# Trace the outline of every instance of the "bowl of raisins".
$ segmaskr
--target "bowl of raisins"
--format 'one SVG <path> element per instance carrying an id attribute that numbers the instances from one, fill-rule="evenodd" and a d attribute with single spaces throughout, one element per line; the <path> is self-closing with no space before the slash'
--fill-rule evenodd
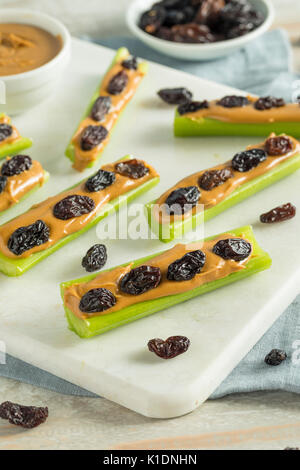
<path id="1" fill-rule="evenodd" d="M 151 0 L 136 0 L 131 3 L 127 13 L 127 23 L 132 33 L 150 47 L 166 55 L 185 60 L 210 60 L 223 57 L 241 48 L 267 31 L 273 22 L 274 16 L 274 8 L 270 0 L 163 0 L 155 3 Z"/>

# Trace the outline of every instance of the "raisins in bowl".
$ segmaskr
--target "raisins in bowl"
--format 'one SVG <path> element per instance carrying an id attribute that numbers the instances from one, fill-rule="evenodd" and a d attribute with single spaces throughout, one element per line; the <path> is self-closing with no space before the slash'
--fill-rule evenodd
<path id="1" fill-rule="evenodd" d="M 24 172 L 29 170 L 32 166 L 32 160 L 29 156 L 23 155 L 15 155 L 15 156 L 9 159 L 3 164 L 1 168 L 1 172 L 2 176 L 10 177 L 13 176 L 18 175 Z"/>
<path id="2" fill-rule="evenodd" d="M 11 125 L 4 123 L 0 123 L 0 142 L 4 141 L 6 139 L 12 135 L 13 131 L 13 129 Z"/>
<path id="3" fill-rule="evenodd" d="M 170 88 L 162 89 L 158 91 L 158 95 L 162 100 L 168 104 L 175 105 L 179 105 L 191 101 L 191 100 L 193 96 L 191 92 L 186 88 L 182 87 L 178 88 Z"/>
<path id="4" fill-rule="evenodd" d="M 88 272 L 94 272 L 104 267 L 107 261 L 107 251 L 105 245 L 101 244 L 96 244 L 90 248 L 82 260 L 82 267 Z"/>
<path id="5" fill-rule="evenodd" d="M 271 223 L 276 223 L 288 220 L 296 216 L 296 207 L 290 203 L 286 203 L 275 208 L 266 213 L 265 213 L 260 216 L 260 220 L 262 223 L 273 224 Z"/>
<path id="6" fill-rule="evenodd" d="M 265 149 L 269 156 L 281 156 L 287 154 L 287 153 L 292 151 L 294 146 L 292 140 L 288 137 L 282 136 L 279 136 L 275 137 L 271 137 L 265 141 Z"/>
<path id="7" fill-rule="evenodd" d="M 251 170 L 256 167 L 261 163 L 266 160 L 267 156 L 265 150 L 261 149 L 251 149 L 239 153 L 234 156 L 232 160 L 232 167 L 235 171 L 242 172 L 246 172 Z"/>
<path id="8" fill-rule="evenodd" d="M 205 253 L 200 250 L 196 250 L 186 254 L 181 258 L 175 261 L 169 265 L 167 273 L 167 279 L 171 281 L 185 281 L 193 279 L 196 275 L 200 273 L 205 264 L 206 258 Z"/>
<path id="9" fill-rule="evenodd" d="M 89 192 L 97 192 L 106 188 L 112 185 L 115 181 L 116 177 L 114 173 L 112 172 L 100 169 L 98 172 L 86 180 L 85 187 Z"/>
<path id="10" fill-rule="evenodd" d="M 108 133 L 107 129 L 104 126 L 100 125 L 97 126 L 89 125 L 82 132 L 80 142 L 80 146 L 82 150 L 87 151 L 91 150 L 96 147 L 107 137 Z"/>
<path id="11" fill-rule="evenodd" d="M 231 168 L 222 168 L 224 169 L 206 171 L 203 173 L 199 179 L 198 183 L 200 188 L 207 191 L 210 191 L 216 187 L 223 184 L 224 183 L 229 179 L 235 176 Z"/>
<path id="12" fill-rule="evenodd" d="M 86 294 L 84 294 L 80 301 L 79 305 L 79 309 L 83 312 L 88 314 L 95 313 L 100 313 L 111 308 L 115 305 L 117 301 L 115 297 L 112 292 L 107 289 L 103 288 L 90 289 Z"/>
<path id="13" fill-rule="evenodd" d="M 56 203 L 53 209 L 53 215 L 58 219 L 63 220 L 67 220 L 72 218 L 79 217 L 85 214 L 92 212 L 95 208 L 95 204 L 94 200 L 86 196 L 76 195 L 71 195 L 64 198 L 60 201 Z"/>
<path id="14" fill-rule="evenodd" d="M 192 186 L 188 187 L 185 187 L 177 189 L 171 192 L 171 193 L 167 198 L 165 203 L 167 207 L 166 209 L 170 215 L 181 215 L 185 213 L 190 211 L 193 207 L 197 205 L 201 194 L 199 190 L 196 186 Z"/>
<path id="15" fill-rule="evenodd" d="M 27 429 L 31 429 L 36 427 L 45 422 L 48 417 L 49 412 L 47 407 L 24 406 L 19 404 L 7 401 L 0 404 L 0 418 L 6 420 L 11 424 L 19 426 Z"/>
<path id="16" fill-rule="evenodd" d="M 115 166 L 115 170 L 118 174 L 134 179 L 139 179 L 143 177 L 149 173 L 149 168 L 146 167 L 143 162 L 136 159 L 130 159 L 132 160 L 128 160 L 121 162 L 117 163 Z"/>
<path id="17" fill-rule="evenodd" d="M 50 234 L 50 228 L 41 220 L 37 220 L 36 222 L 30 225 L 19 228 L 13 232 L 8 241 L 8 249 L 13 253 L 18 256 L 31 249 L 37 246 L 39 246 L 48 242 Z"/>
<path id="18" fill-rule="evenodd" d="M 250 104 L 249 99 L 243 96 L 229 95 L 231 96 L 226 96 L 221 99 L 217 101 L 217 105 L 227 108 L 243 107 L 248 105 Z"/>
<path id="19" fill-rule="evenodd" d="M 149 351 L 155 353 L 159 357 L 163 359 L 171 359 L 179 355 L 185 353 L 189 349 L 190 345 L 190 341 L 187 337 L 183 336 L 173 336 L 166 339 L 165 341 L 159 338 L 151 339 L 148 343 L 148 347 Z"/>
<path id="20" fill-rule="evenodd" d="M 157 287 L 161 280 L 161 273 L 160 268 L 147 265 L 143 265 L 133 269 L 122 277 L 120 284 L 120 290 L 126 294 L 135 295 L 140 295 L 144 293 Z"/>
<path id="21" fill-rule="evenodd" d="M 226 260 L 241 261 L 249 257 L 252 251 L 252 247 L 250 243 L 244 239 L 238 238 L 233 238 L 231 239 L 227 239 L 221 240 L 216 243 L 213 248 L 213 253 L 221 257 Z"/>

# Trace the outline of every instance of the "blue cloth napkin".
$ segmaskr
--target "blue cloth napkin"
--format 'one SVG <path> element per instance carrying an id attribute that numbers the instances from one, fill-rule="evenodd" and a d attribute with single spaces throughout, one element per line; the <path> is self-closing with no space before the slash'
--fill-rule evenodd
<path id="1" fill-rule="evenodd" d="M 295 90 L 294 85 L 297 79 L 295 75 L 291 73 L 291 49 L 286 33 L 280 30 L 273 30 L 250 44 L 245 48 L 226 58 L 211 62 L 189 62 L 173 59 L 154 51 L 133 38 L 124 38 L 116 37 L 97 41 L 102 45 L 116 49 L 125 45 L 135 55 L 215 81 L 251 92 L 258 95 L 271 95 L 282 97 L 290 101 Z M 300 393 L 300 295 L 282 315 L 273 326 L 213 394 L 211 398 L 218 398 L 225 395 L 240 392 L 248 392 L 260 390 L 283 390 Z M 11 356 L 7 355 L 5 365 L 0 365 L 0 376 L 11 378 L 55 391 L 60 393 L 81 396 L 97 397 L 96 395 Z M 267 366 L 264 362 L 264 356 L 274 348 L 284 349 L 288 355 L 288 359 L 278 367 Z"/>

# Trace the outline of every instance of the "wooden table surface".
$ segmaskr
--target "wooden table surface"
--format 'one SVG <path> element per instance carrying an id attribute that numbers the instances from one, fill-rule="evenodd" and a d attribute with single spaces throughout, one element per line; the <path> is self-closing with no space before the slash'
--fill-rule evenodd
<path id="1" fill-rule="evenodd" d="M 91 399 L 65 396 L 7 379 L 0 378 L 0 402 L 7 400 L 28 404 L 49 406 L 50 416 L 48 422 L 35 430 L 25 430 L 9 425 L 3 420 L 0 424 L 0 449 L 111 449 L 115 448 L 194 449 L 282 449 L 288 446 L 292 447 L 300 446 L 300 396 L 283 392 L 264 392 L 234 395 L 215 401 L 209 401 L 193 413 L 180 418 L 169 420 L 156 420 L 148 419 L 103 399 Z M 43 0 L 2 0 L 1 6 L 17 7 L 38 9 L 56 16 L 65 22 L 72 34 L 77 35 L 88 33 L 97 37 L 128 32 L 124 20 L 124 14 L 129 0 L 116 0 L 109 2 L 102 0 Z M 300 0 L 272 0 L 276 8 L 277 17 L 274 27 L 283 27 L 289 32 L 293 46 L 295 71 L 300 72 Z"/>

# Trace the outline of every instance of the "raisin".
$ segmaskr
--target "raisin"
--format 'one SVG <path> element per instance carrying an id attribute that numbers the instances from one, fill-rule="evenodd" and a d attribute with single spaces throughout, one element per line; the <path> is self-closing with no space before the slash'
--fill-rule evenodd
<path id="1" fill-rule="evenodd" d="M 116 304 L 116 299 L 112 292 L 107 289 L 103 288 L 90 289 L 86 294 L 84 294 L 80 301 L 79 308 L 82 312 L 89 313 L 95 313 L 102 312 L 112 307 Z"/>
<path id="2" fill-rule="evenodd" d="M 224 33 L 227 38 L 230 38 L 230 33 L 235 29 L 243 25 L 247 25 L 248 31 L 249 32 L 253 30 L 259 26 L 263 21 L 262 15 L 258 12 L 250 5 L 248 1 L 244 0 L 232 0 L 226 3 L 225 7 L 220 10 L 217 20 L 217 28 L 220 32 Z"/>
<path id="3" fill-rule="evenodd" d="M 194 279 L 195 275 L 200 273 L 205 263 L 206 259 L 205 253 L 200 250 L 196 250 L 188 253 L 168 266 L 167 279 L 171 281 L 184 281 Z"/>
<path id="4" fill-rule="evenodd" d="M 89 151 L 97 146 L 107 137 L 108 133 L 107 129 L 103 126 L 99 125 L 99 126 L 88 125 L 83 131 L 81 136 L 80 145 L 81 149 L 85 151 Z"/>
<path id="5" fill-rule="evenodd" d="M 185 187 L 172 191 L 170 195 L 166 198 L 166 203 L 168 207 L 168 213 L 171 215 L 178 214 L 182 214 L 188 212 L 193 207 L 197 204 L 201 194 L 196 186 L 192 186 L 188 187 Z"/>
<path id="6" fill-rule="evenodd" d="M 265 363 L 268 365 L 273 366 L 277 366 L 279 365 L 287 359 L 287 355 L 285 351 L 277 349 L 273 349 L 265 358 Z"/>
<path id="7" fill-rule="evenodd" d="M 175 25 L 181 24 L 185 23 L 186 17 L 185 12 L 182 10 L 170 9 L 166 11 L 166 14 L 164 22 L 164 26 L 171 27 Z"/>
<path id="8" fill-rule="evenodd" d="M 5 176 L 0 176 L 0 194 L 4 191 L 7 183 L 7 177 Z"/>
<path id="9" fill-rule="evenodd" d="M 17 175 L 29 170 L 31 168 L 32 164 L 32 160 L 29 156 L 23 155 L 17 155 L 9 159 L 2 165 L 1 171 L 1 175 L 9 177 Z"/>
<path id="10" fill-rule="evenodd" d="M 224 239 L 219 241 L 214 245 L 213 249 L 213 253 L 225 259 L 231 259 L 235 261 L 241 261 L 249 257 L 250 253 L 251 255 L 252 248 L 251 244 L 245 240 L 240 238 L 233 238 L 231 239 Z"/>
<path id="11" fill-rule="evenodd" d="M 178 107 L 178 112 L 180 115 L 184 115 L 184 114 L 196 112 L 196 111 L 209 108 L 209 104 L 207 100 L 203 100 L 205 101 L 194 101 L 188 102 L 183 104 Z"/>
<path id="12" fill-rule="evenodd" d="M 96 244 L 90 248 L 82 260 L 82 267 L 88 272 L 93 272 L 99 270 L 103 268 L 107 261 L 107 251 L 105 245 L 101 244 Z"/>
<path id="13" fill-rule="evenodd" d="M 277 98 L 270 96 L 266 96 L 268 97 L 262 97 L 257 100 L 254 104 L 255 109 L 263 111 L 264 110 L 268 110 L 274 108 L 282 107 L 286 104 L 283 98 Z"/>
<path id="14" fill-rule="evenodd" d="M 148 347 L 149 351 L 154 353 L 161 358 L 166 359 L 171 359 L 181 354 L 185 353 L 188 349 L 190 345 L 190 341 L 187 337 L 183 336 L 173 336 L 166 339 L 165 341 L 159 338 L 151 339 L 148 343 Z"/>
<path id="15" fill-rule="evenodd" d="M 296 213 L 296 207 L 290 203 L 289 203 L 282 205 L 275 208 L 266 213 L 262 214 L 260 217 L 260 221 L 263 223 L 268 223 L 268 224 L 280 222 L 291 219 L 291 218 L 295 217 Z"/>
<path id="16" fill-rule="evenodd" d="M 243 96 L 229 95 L 231 96 L 226 96 L 221 99 L 217 101 L 217 105 L 227 108 L 243 107 L 248 105 L 249 103 L 250 105 L 249 99 Z"/>
<path id="17" fill-rule="evenodd" d="M 57 218 L 61 220 L 67 220 L 75 217 L 79 217 L 85 214 L 92 212 L 95 208 L 95 204 L 94 200 L 86 196 L 76 195 L 71 195 L 66 197 L 57 203 L 55 205 L 53 209 L 53 215 Z"/>
<path id="18" fill-rule="evenodd" d="M 107 87 L 107 91 L 112 95 L 117 95 L 121 93 L 124 90 L 128 83 L 129 78 L 128 77 L 127 73 L 123 70 L 122 70 L 113 77 L 110 81 Z"/>
<path id="19" fill-rule="evenodd" d="M 29 250 L 37 246 L 39 246 L 45 243 L 49 240 L 50 230 L 48 226 L 41 220 L 37 220 L 36 222 L 30 225 L 19 228 L 13 232 L 8 241 L 8 249 L 16 255 L 20 255 Z"/>
<path id="20" fill-rule="evenodd" d="M 292 140 L 288 137 L 282 136 L 279 136 L 275 137 L 271 137 L 265 141 L 265 149 L 268 154 L 268 155 L 275 156 L 279 156 L 284 155 L 291 151 L 292 151 L 294 146 Z"/>
<path id="21" fill-rule="evenodd" d="M 156 38 L 157 37 L 164 40 L 170 41 L 174 41 L 174 39 L 173 34 L 171 29 L 166 27 L 163 27 L 159 28 L 156 34 Z"/>
<path id="22" fill-rule="evenodd" d="M 128 273 L 123 276 L 120 283 L 120 288 L 122 292 L 132 295 L 140 295 L 152 289 L 156 288 L 159 284 L 161 280 L 161 273 L 160 268 L 147 265 L 143 265 L 133 269 Z"/>
<path id="23" fill-rule="evenodd" d="M 112 185 L 115 181 L 116 177 L 114 173 L 112 172 L 100 169 L 98 172 L 86 180 L 85 187 L 89 192 L 96 192 L 104 189 Z"/>
<path id="24" fill-rule="evenodd" d="M 209 28 L 205 25 L 194 23 L 186 23 L 188 24 L 176 25 L 172 27 L 173 40 L 176 42 L 185 43 L 198 43 L 196 44 L 210 43 L 215 42 L 216 38 L 211 32 Z"/>
<path id="25" fill-rule="evenodd" d="M 224 169 L 206 171 L 203 173 L 199 179 L 198 183 L 201 189 L 208 191 L 209 191 L 222 184 L 226 182 L 226 181 L 234 176 L 234 174 L 230 168 L 222 168 Z"/>
<path id="26" fill-rule="evenodd" d="M 134 56 L 132 57 L 130 57 L 130 58 L 123 61 L 122 64 L 123 67 L 129 70 L 137 70 L 138 68 L 138 62 L 136 57 Z"/>
<path id="27" fill-rule="evenodd" d="M 1 123 L 0 124 L 0 142 L 4 141 L 6 139 L 11 136 L 13 132 L 13 128 L 9 124 Z"/>
<path id="28" fill-rule="evenodd" d="M 43 407 L 25 406 L 7 401 L 0 405 L 0 418 L 8 420 L 10 424 L 20 426 L 24 428 L 31 429 L 36 427 L 45 422 L 48 417 L 48 407 Z"/>
<path id="29" fill-rule="evenodd" d="M 117 163 L 115 166 L 115 171 L 123 176 L 125 176 L 134 179 L 138 179 L 143 177 L 149 173 L 149 169 L 145 166 L 143 162 L 136 159 L 133 159 Z"/>
<path id="30" fill-rule="evenodd" d="M 183 104 L 190 101 L 191 100 L 193 96 L 191 92 L 187 89 L 182 87 L 183 88 L 162 89 L 158 92 L 158 96 L 165 102 L 172 105 L 178 105 Z"/>
<path id="31" fill-rule="evenodd" d="M 267 156 L 265 151 L 262 149 L 250 149 L 239 153 L 234 156 L 232 160 L 232 166 L 235 171 L 242 172 L 246 172 L 256 167 L 261 163 L 266 160 Z"/>
<path id="32" fill-rule="evenodd" d="M 246 34 L 247 34 L 253 30 L 253 24 L 249 23 L 244 23 L 246 24 L 241 23 L 243 24 L 240 24 L 231 29 L 230 30 L 227 34 L 227 39 L 232 39 L 243 36 Z"/>
<path id="33" fill-rule="evenodd" d="M 218 17 L 218 15 L 220 11 L 225 5 L 225 1 L 223 0 L 203 0 L 199 7 L 195 18 L 195 22 L 202 24 L 206 24 L 211 26 L 214 24 Z"/>
<path id="34" fill-rule="evenodd" d="M 154 34 L 163 24 L 165 20 L 166 16 L 166 13 L 165 8 L 157 6 L 156 6 L 142 14 L 139 25 L 141 29 L 150 34 Z"/>
<path id="35" fill-rule="evenodd" d="M 94 103 L 91 111 L 91 115 L 92 119 L 98 122 L 102 121 L 105 117 L 106 115 L 109 111 L 111 107 L 111 97 L 107 96 L 99 96 Z"/>

